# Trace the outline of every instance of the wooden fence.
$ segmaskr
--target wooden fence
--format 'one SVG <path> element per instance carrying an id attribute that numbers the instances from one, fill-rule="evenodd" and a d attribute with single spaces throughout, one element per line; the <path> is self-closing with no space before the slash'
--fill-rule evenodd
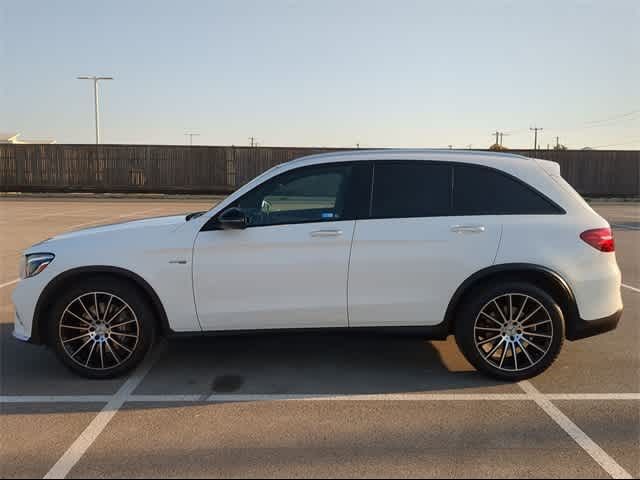
<path id="1" fill-rule="evenodd" d="M 24 145 L 0 144 L 0 191 L 43 192 L 126 192 L 149 193 L 224 193 L 232 191 L 272 166 L 309 154 L 334 151 L 339 149 L 248 147 L 236 147 L 124 145 Z M 593 196 L 640 196 L 640 151 L 575 151 L 524 150 L 511 152 L 552 160 L 559 163 L 564 177 L 582 194 Z"/>

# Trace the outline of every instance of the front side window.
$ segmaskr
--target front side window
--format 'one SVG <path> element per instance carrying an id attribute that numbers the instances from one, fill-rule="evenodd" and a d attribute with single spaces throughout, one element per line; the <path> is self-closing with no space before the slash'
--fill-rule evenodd
<path id="1" fill-rule="evenodd" d="M 401 218 L 439 216 L 448 215 L 450 211 L 451 193 L 451 167 L 445 164 L 430 163 L 415 161 L 380 163 L 375 165 L 373 185 L 372 218 Z"/>
<path id="2" fill-rule="evenodd" d="M 297 223 L 336 221 L 346 219 L 346 201 L 348 186 L 355 168 L 350 165 L 328 165 L 330 166 L 307 167 L 282 174 L 267 181 L 250 192 L 240 199 L 235 206 L 239 207 L 247 214 L 250 227 Z"/>
<path id="3" fill-rule="evenodd" d="M 559 208 L 532 188 L 514 178 L 493 169 L 467 165 L 456 165 L 454 171 L 454 181 L 453 206 L 457 215 L 490 215 L 513 214 L 555 214 L 562 213 Z"/>

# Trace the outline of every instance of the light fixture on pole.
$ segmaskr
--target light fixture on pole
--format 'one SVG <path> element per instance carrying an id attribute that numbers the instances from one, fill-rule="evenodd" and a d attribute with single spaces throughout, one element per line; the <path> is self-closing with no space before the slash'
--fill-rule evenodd
<path id="1" fill-rule="evenodd" d="M 92 80 L 94 88 L 94 103 L 95 107 L 94 111 L 95 115 L 95 131 L 96 145 L 100 144 L 99 125 L 99 101 L 98 86 L 98 82 L 102 80 L 113 80 L 113 77 L 107 76 L 97 76 L 94 75 L 90 76 L 78 76 L 77 79 L 84 80 Z"/>

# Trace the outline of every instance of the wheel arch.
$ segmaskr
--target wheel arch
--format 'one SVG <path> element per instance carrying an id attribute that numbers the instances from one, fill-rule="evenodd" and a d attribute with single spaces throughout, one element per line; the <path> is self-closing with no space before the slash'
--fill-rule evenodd
<path id="1" fill-rule="evenodd" d="M 60 274 L 53 278 L 47 285 L 38 299 L 34 312 L 31 342 L 37 344 L 48 344 L 46 313 L 51 305 L 56 294 L 67 284 L 81 278 L 86 278 L 90 276 L 108 276 L 126 280 L 136 285 L 147 298 L 156 316 L 160 333 L 164 335 L 169 334 L 171 330 L 165 309 L 159 297 L 151 285 L 139 275 L 129 270 L 119 267 L 99 266 L 88 266 L 71 269 Z"/>
<path id="2" fill-rule="evenodd" d="M 535 264 L 523 263 L 509 263 L 507 264 L 494 265 L 481 270 L 468 277 L 456 290 L 450 301 L 445 314 L 444 324 L 449 334 L 455 334 L 456 317 L 465 300 L 471 296 L 478 289 L 486 286 L 488 282 L 509 281 L 523 281 L 531 283 L 546 291 L 558 302 L 564 317 L 567 338 L 572 339 L 574 328 L 579 319 L 577 306 L 574 294 L 569 285 L 560 274 L 547 267 Z"/>

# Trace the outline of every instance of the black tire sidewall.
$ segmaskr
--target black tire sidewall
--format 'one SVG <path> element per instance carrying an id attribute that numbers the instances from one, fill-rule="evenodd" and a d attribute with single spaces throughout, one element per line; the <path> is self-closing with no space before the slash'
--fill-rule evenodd
<path id="1" fill-rule="evenodd" d="M 129 372 L 142 361 L 154 343 L 156 332 L 153 312 L 144 295 L 137 286 L 129 281 L 108 277 L 95 276 L 70 284 L 53 304 L 48 320 L 48 334 L 49 342 L 58 357 L 64 365 L 75 373 L 87 378 L 98 379 L 116 378 Z M 109 293 L 117 296 L 126 302 L 134 311 L 140 326 L 140 337 L 133 353 L 128 359 L 119 366 L 106 370 L 93 370 L 80 365 L 70 358 L 63 346 L 59 334 L 59 324 L 65 308 L 76 298 L 84 294 L 96 291 Z"/>
<path id="2" fill-rule="evenodd" d="M 537 286 L 522 282 L 504 282 L 482 289 L 475 290 L 468 298 L 456 320 L 455 333 L 456 340 L 460 349 L 469 362 L 477 369 L 483 373 L 499 380 L 515 382 L 525 380 L 536 376 L 548 369 L 554 362 L 558 356 L 563 346 L 565 333 L 563 313 L 556 300 L 546 292 Z M 516 372 L 510 372 L 501 370 L 486 362 L 475 345 L 474 330 L 475 320 L 481 309 L 491 300 L 507 293 L 513 293 L 524 294 L 534 298 L 541 303 L 550 315 L 553 325 L 554 336 L 550 347 L 544 358 L 530 368 Z"/>

